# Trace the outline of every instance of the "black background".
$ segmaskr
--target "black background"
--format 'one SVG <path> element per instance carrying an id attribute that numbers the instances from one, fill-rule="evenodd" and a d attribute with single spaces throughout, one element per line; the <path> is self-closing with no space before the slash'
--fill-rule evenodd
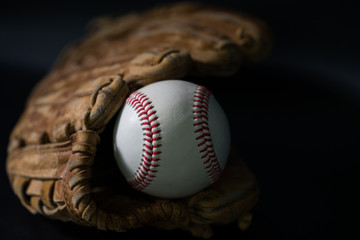
<path id="1" fill-rule="evenodd" d="M 263 62 L 242 70 L 228 81 L 231 88 L 225 84 L 220 88 L 210 79 L 208 85 L 227 112 L 231 126 L 233 142 L 258 179 L 261 187 L 261 198 L 254 210 L 253 223 L 246 232 L 239 231 L 234 224 L 215 228 L 215 238 L 221 238 L 230 233 L 234 239 L 333 239 L 359 239 L 359 183 L 360 89 L 359 4 L 349 1 L 224 1 L 206 1 L 258 16 L 267 22 L 273 30 L 275 38 L 274 48 L 270 56 Z M 69 2 L 59 1 L 44 3 L 23 3 L 18 1 L 2 3 L 0 18 L 0 74 L 1 134 L 0 165 L 1 172 L 0 239 L 133 239 L 145 236 L 190 239 L 191 235 L 182 231 L 165 231 L 149 228 L 123 233 L 107 232 L 48 219 L 39 215 L 32 215 L 22 206 L 10 188 L 5 171 L 6 149 L 10 132 L 23 109 L 26 98 L 34 84 L 45 76 L 63 47 L 85 35 L 87 22 L 96 16 L 140 10 L 170 1 L 132 1 Z M 238 87 L 233 87 L 234 82 L 238 83 Z"/>

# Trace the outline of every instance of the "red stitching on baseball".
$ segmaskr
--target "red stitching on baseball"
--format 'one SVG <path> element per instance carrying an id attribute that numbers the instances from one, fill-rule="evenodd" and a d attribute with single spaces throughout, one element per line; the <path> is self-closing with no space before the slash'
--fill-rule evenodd
<path id="1" fill-rule="evenodd" d="M 142 151 L 143 151 L 141 162 L 139 167 L 133 177 L 129 182 L 134 188 L 138 190 L 142 190 L 147 187 L 155 176 L 150 173 L 155 173 L 157 172 L 156 168 L 160 165 L 155 163 L 159 161 L 158 155 L 162 152 L 159 150 L 161 146 L 160 124 L 157 121 L 156 111 L 152 105 L 148 97 L 144 94 L 140 92 L 134 92 L 127 98 L 126 103 L 129 104 L 135 110 L 139 117 L 141 121 L 142 131 L 143 129 L 144 142 Z"/>
<path id="2" fill-rule="evenodd" d="M 195 123 L 193 124 L 195 129 L 194 131 L 196 134 L 196 139 L 198 143 L 199 150 L 202 155 L 201 157 L 206 170 L 209 176 L 213 182 L 219 179 L 222 174 L 223 174 L 223 170 L 216 156 L 214 149 L 208 124 L 208 114 L 209 100 L 212 93 L 204 87 L 200 86 L 196 88 L 194 95 L 194 99 L 193 112 L 194 116 L 193 118 Z"/>

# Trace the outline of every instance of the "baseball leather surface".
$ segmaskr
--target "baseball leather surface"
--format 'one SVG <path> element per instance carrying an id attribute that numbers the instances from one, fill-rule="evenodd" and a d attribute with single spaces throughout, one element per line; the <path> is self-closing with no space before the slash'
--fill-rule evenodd
<path id="1" fill-rule="evenodd" d="M 130 184 L 136 189 L 158 197 L 171 198 L 176 198 L 188 196 L 203 189 L 220 178 L 223 172 L 228 156 L 230 144 L 230 131 L 225 114 L 217 101 L 206 88 L 192 83 L 178 80 L 168 80 L 151 84 L 132 93 L 121 111 L 115 128 L 114 139 L 115 156 L 122 172 Z"/>

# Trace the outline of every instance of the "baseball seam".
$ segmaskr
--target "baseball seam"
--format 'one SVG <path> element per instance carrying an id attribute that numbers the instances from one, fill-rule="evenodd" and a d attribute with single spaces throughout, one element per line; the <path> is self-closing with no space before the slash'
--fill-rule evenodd
<path id="1" fill-rule="evenodd" d="M 142 190 L 148 186 L 152 181 L 155 176 L 156 170 L 159 165 L 158 162 L 160 160 L 159 155 L 161 153 L 160 149 L 161 145 L 161 134 L 160 123 L 156 120 L 158 120 L 158 116 L 156 115 L 156 111 L 151 103 L 152 103 L 146 95 L 140 92 L 134 92 L 127 98 L 126 103 L 129 104 L 136 112 L 141 122 L 142 129 L 144 138 L 144 142 L 142 152 L 142 157 L 140 165 L 136 172 L 132 178 L 129 182 L 132 187 L 138 190 Z"/>
<path id="2" fill-rule="evenodd" d="M 209 101 L 212 93 L 203 86 L 200 86 L 196 88 L 194 95 L 193 112 L 194 125 L 196 137 L 197 145 L 200 150 L 201 158 L 205 167 L 205 169 L 208 175 L 213 182 L 217 181 L 221 176 L 223 174 L 223 170 L 217 158 L 213 145 L 208 121 L 209 119 L 208 115 L 209 107 Z"/>

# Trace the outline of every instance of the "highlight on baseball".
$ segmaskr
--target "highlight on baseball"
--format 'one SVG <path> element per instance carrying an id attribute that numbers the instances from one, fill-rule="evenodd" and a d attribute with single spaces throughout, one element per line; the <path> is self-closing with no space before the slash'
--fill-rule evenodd
<path id="1" fill-rule="evenodd" d="M 220 178 L 226 165 L 230 147 L 230 129 L 225 113 L 211 92 L 207 88 L 187 81 L 177 80 L 166 80 L 150 84 L 134 92 L 127 98 L 126 102 L 120 111 L 114 129 L 114 154 L 120 170 L 126 179 L 133 188 L 153 196 L 164 198 L 180 198 L 189 196 L 209 186 Z"/>

